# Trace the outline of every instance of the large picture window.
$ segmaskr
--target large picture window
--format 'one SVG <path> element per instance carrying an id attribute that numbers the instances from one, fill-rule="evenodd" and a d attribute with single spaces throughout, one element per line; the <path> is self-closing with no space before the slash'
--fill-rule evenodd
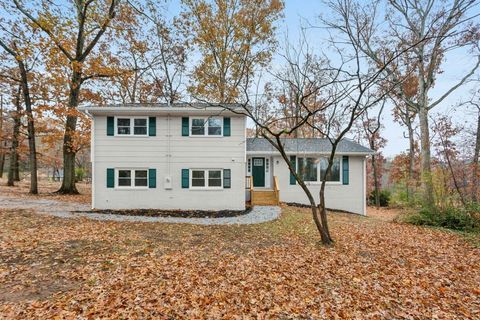
<path id="1" fill-rule="evenodd" d="M 116 119 L 116 134 L 121 136 L 126 135 L 124 136 L 129 136 L 133 135 L 138 136 L 147 136 L 148 132 L 148 119 L 143 117 L 139 118 L 120 117 Z"/>
<path id="2" fill-rule="evenodd" d="M 326 172 L 328 164 L 328 159 L 324 157 L 317 158 L 313 157 L 299 157 L 297 163 L 297 172 L 300 176 L 305 182 L 319 182 L 325 179 L 328 182 L 340 182 L 340 178 L 341 164 L 340 158 L 334 158 L 333 163 L 330 174 L 325 177 Z"/>
<path id="3" fill-rule="evenodd" d="M 201 117 L 195 117 L 190 119 L 190 136 L 221 136 L 223 129 L 223 119 L 220 117 L 209 117 L 205 118 Z"/>
<path id="4" fill-rule="evenodd" d="M 117 176 L 117 186 L 121 188 L 133 188 L 137 187 L 139 188 L 148 187 L 148 170 L 144 169 L 119 169 Z"/>
<path id="5" fill-rule="evenodd" d="M 303 181 L 318 181 L 318 167 L 319 159 L 317 158 L 299 158 L 298 161 L 298 166 L 297 171 L 300 175 L 302 177 Z"/>
<path id="6" fill-rule="evenodd" d="M 325 180 L 325 174 L 328 166 L 328 159 L 326 158 L 321 158 L 320 161 L 320 175 L 322 178 L 322 180 L 324 180 L 331 182 L 340 182 L 340 158 L 334 158 L 330 174 L 326 176 Z"/>
<path id="7" fill-rule="evenodd" d="M 223 179 L 222 174 L 222 170 L 218 169 L 191 169 L 191 184 L 192 188 L 223 188 L 222 183 Z"/>

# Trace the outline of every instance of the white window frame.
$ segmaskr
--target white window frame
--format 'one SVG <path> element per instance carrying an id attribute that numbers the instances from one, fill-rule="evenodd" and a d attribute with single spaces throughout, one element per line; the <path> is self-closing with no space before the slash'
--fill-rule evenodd
<path id="1" fill-rule="evenodd" d="M 147 168 L 115 168 L 115 188 L 118 189 L 148 189 L 149 187 L 149 169 Z M 135 186 L 135 171 L 146 171 L 147 175 L 146 179 L 147 181 L 147 185 L 145 186 Z M 130 186 L 120 186 L 119 183 L 119 171 L 130 171 L 131 177 L 131 181 Z"/>
<path id="2" fill-rule="evenodd" d="M 224 121 L 223 117 L 219 116 L 190 116 L 189 119 L 189 136 L 192 137 L 223 137 L 224 129 Z M 208 127 L 209 129 L 208 120 L 210 119 L 219 119 L 221 123 L 221 131 L 219 135 L 212 135 L 208 134 Z M 204 122 L 204 134 L 202 135 L 196 135 L 192 134 L 192 127 L 193 119 L 202 119 Z"/>
<path id="3" fill-rule="evenodd" d="M 140 116 L 142 117 L 134 116 L 136 117 L 128 116 L 115 116 L 114 119 L 114 134 L 115 136 L 124 137 L 145 137 L 149 136 L 149 117 Z M 146 134 L 139 135 L 141 134 L 134 134 L 134 125 L 135 119 L 145 119 L 146 121 L 146 129 L 147 127 Z M 118 119 L 130 119 L 130 134 L 119 134 L 118 131 Z"/>
<path id="4" fill-rule="evenodd" d="M 190 169 L 189 176 L 189 183 L 190 189 L 197 190 L 223 190 L 223 169 L 213 168 L 206 168 L 208 169 L 200 168 L 193 168 L 195 169 Z M 212 187 L 208 186 L 209 175 L 209 171 L 220 171 L 220 181 L 221 185 Z M 193 171 L 203 171 L 204 173 L 205 186 L 193 186 Z"/>
<path id="5" fill-rule="evenodd" d="M 326 159 L 328 163 L 328 157 L 326 156 L 317 156 L 303 155 L 301 156 L 297 156 L 296 163 L 296 169 L 295 167 L 296 172 L 298 172 L 299 158 L 314 158 L 319 159 L 319 162 L 317 168 L 317 180 L 315 181 L 304 181 L 306 185 L 310 184 L 313 185 L 322 183 L 321 178 L 321 159 Z M 334 159 L 338 159 L 339 163 L 339 180 L 337 181 L 326 181 L 326 184 L 337 185 L 338 185 L 342 184 L 343 178 L 343 164 L 341 156 L 335 156 Z"/>

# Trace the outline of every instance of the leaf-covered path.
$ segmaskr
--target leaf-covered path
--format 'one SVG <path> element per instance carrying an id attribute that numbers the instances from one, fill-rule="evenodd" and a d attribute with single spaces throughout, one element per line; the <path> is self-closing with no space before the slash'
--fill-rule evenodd
<path id="1" fill-rule="evenodd" d="M 0 318 L 50 318 L 56 316 L 71 318 L 78 316 L 88 318 L 233 318 L 237 316 L 268 318 L 415 318 L 475 319 L 480 313 L 480 250 L 471 246 L 455 233 L 400 224 L 373 217 L 368 218 L 336 213 L 330 215 L 331 227 L 336 243 L 332 248 L 320 247 L 308 210 L 286 207 L 280 220 L 259 225 L 237 226 L 203 226 L 142 223 L 103 222 L 84 219 L 65 219 L 35 214 L 28 210 L 0 209 Z"/>

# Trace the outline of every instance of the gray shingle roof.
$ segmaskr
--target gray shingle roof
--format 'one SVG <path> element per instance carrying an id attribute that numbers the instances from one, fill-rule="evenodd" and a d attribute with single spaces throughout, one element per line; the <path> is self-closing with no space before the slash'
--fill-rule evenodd
<path id="1" fill-rule="evenodd" d="M 115 104 L 98 105 L 88 106 L 81 106 L 86 109 L 99 107 L 106 108 L 137 108 L 135 107 L 142 108 L 188 108 L 203 109 L 208 108 L 223 107 L 229 109 L 234 109 L 242 107 L 242 104 L 228 103 L 221 103 L 223 104 L 212 103 L 194 102 L 190 103 L 184 102 L 169 104 L 165 103 L 137 103 Z"/>
<path id="2" fill-rule="evenodd" d="M 329 153 L 331 150 L 331 144 L 328 139 L 314 138 L 286 138 L 282 140 L 287 153 Z M 361 154 L 370 154 L 374 152 L 370 149 L 365 147 L 349 139 L 342 139 L 338 145 L 336 152 L 340 153 L 349 154 L 349 153 L 354 154 L 358 153 Z M 247 152 L 275 152 L 277 151 L 265 138 L 247 138 Z"/>

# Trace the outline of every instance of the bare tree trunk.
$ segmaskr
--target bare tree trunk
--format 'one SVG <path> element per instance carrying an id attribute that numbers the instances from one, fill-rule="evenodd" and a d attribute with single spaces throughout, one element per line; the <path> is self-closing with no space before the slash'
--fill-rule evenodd
<path id="1" fill-rule="evenodd" d="M 421 180 L 423 188 L 424 194 L 424 199 L 425 203 L 428 207 L 433 208 L 435 204 L 434 205 L 433 188 L 433 183 L 431 169 L 430 136 L 428 118 L 428 111 L 426 101 L 424 101 L 425 103 L 419 111 L 419 120 L 421 136 L 421 161 L 422 175 Z"/>
<path id="2" fill-rule="evenodd" d="M 407 192 L 407 200 L 412 202 L 413 198 L 413 187 L 412 183 L 414 182 L 414 177 L 415 155 L 415 150 L 414 131 L 410 120 L 407 116 L 407 124 L 409 139 L 409 154 L 408 175 L 408 179 L 406 184 Z"/>
<path id="3" fill-rule="evenodd" d="M 32 110 L 32 103 L 29 90 L 28 82 L 27 71 L 24 64 L 22 60 L 19 59 L 17 60 L 20 72 L 21 78 L 21 83 L 26 112 L 28 133 L 29 153 L 30 177 L 30 194 L 38 194 L 37 164 L 36 148 L 35 135 L 35 128 L 33 115 Z"/>
<path id="4" fill-rule="evenodd" d="M 2 153 L 0 155 L 0 178 L 3 178 L 4 167 L 5 161 L 5 154 L 2 150 Z M 3 151 L 3 146 L 0 146 L 0 149 L 1 147 Z"/>
<path id="5" fill-rule="evenodd" d="M 5 157 L 4 143 L 3 134 L 3 123 L 4 119 L 3 106 L 3 95 L 0 95 L 0 178 L 4 177 L 3 176 Z"/>
<path id="6" fill-rule="evenodd" d="M 474 155 L 472 163 L 473 167 L 472 174 L 472 186 L 471 197 L 473 202 L 478 202 L 478 184 L 479 166 L 480 144 L 480 109 L 479 107 L 478 114 L 477 126 L 476 135 L 476 139 Z"/>
<path id="7" fill-rule="evenodd" d="M 19 171 L 20 167 L 18 151 L 16 153 L 16 160 L 15 158 L 16 163 L 14 167 L 15 168 L 14 173 L 14 180 L 18 182 L 20 181 L 20 173 Z"/>
<path id="8" fill-rule="evenodd" d="M 7 186 L 14 186 L 14 181 L 16 181 L 16 175 L 18 175 L 18 155 L 17 150 L 19 142 L 19 137 L 21 122 L 21 112 L 20 91 L 20 87 L 15 98 L 16 111 L 14 113 L 14 122 L 13 131 L 9 161 L 9 168 Z"/>

